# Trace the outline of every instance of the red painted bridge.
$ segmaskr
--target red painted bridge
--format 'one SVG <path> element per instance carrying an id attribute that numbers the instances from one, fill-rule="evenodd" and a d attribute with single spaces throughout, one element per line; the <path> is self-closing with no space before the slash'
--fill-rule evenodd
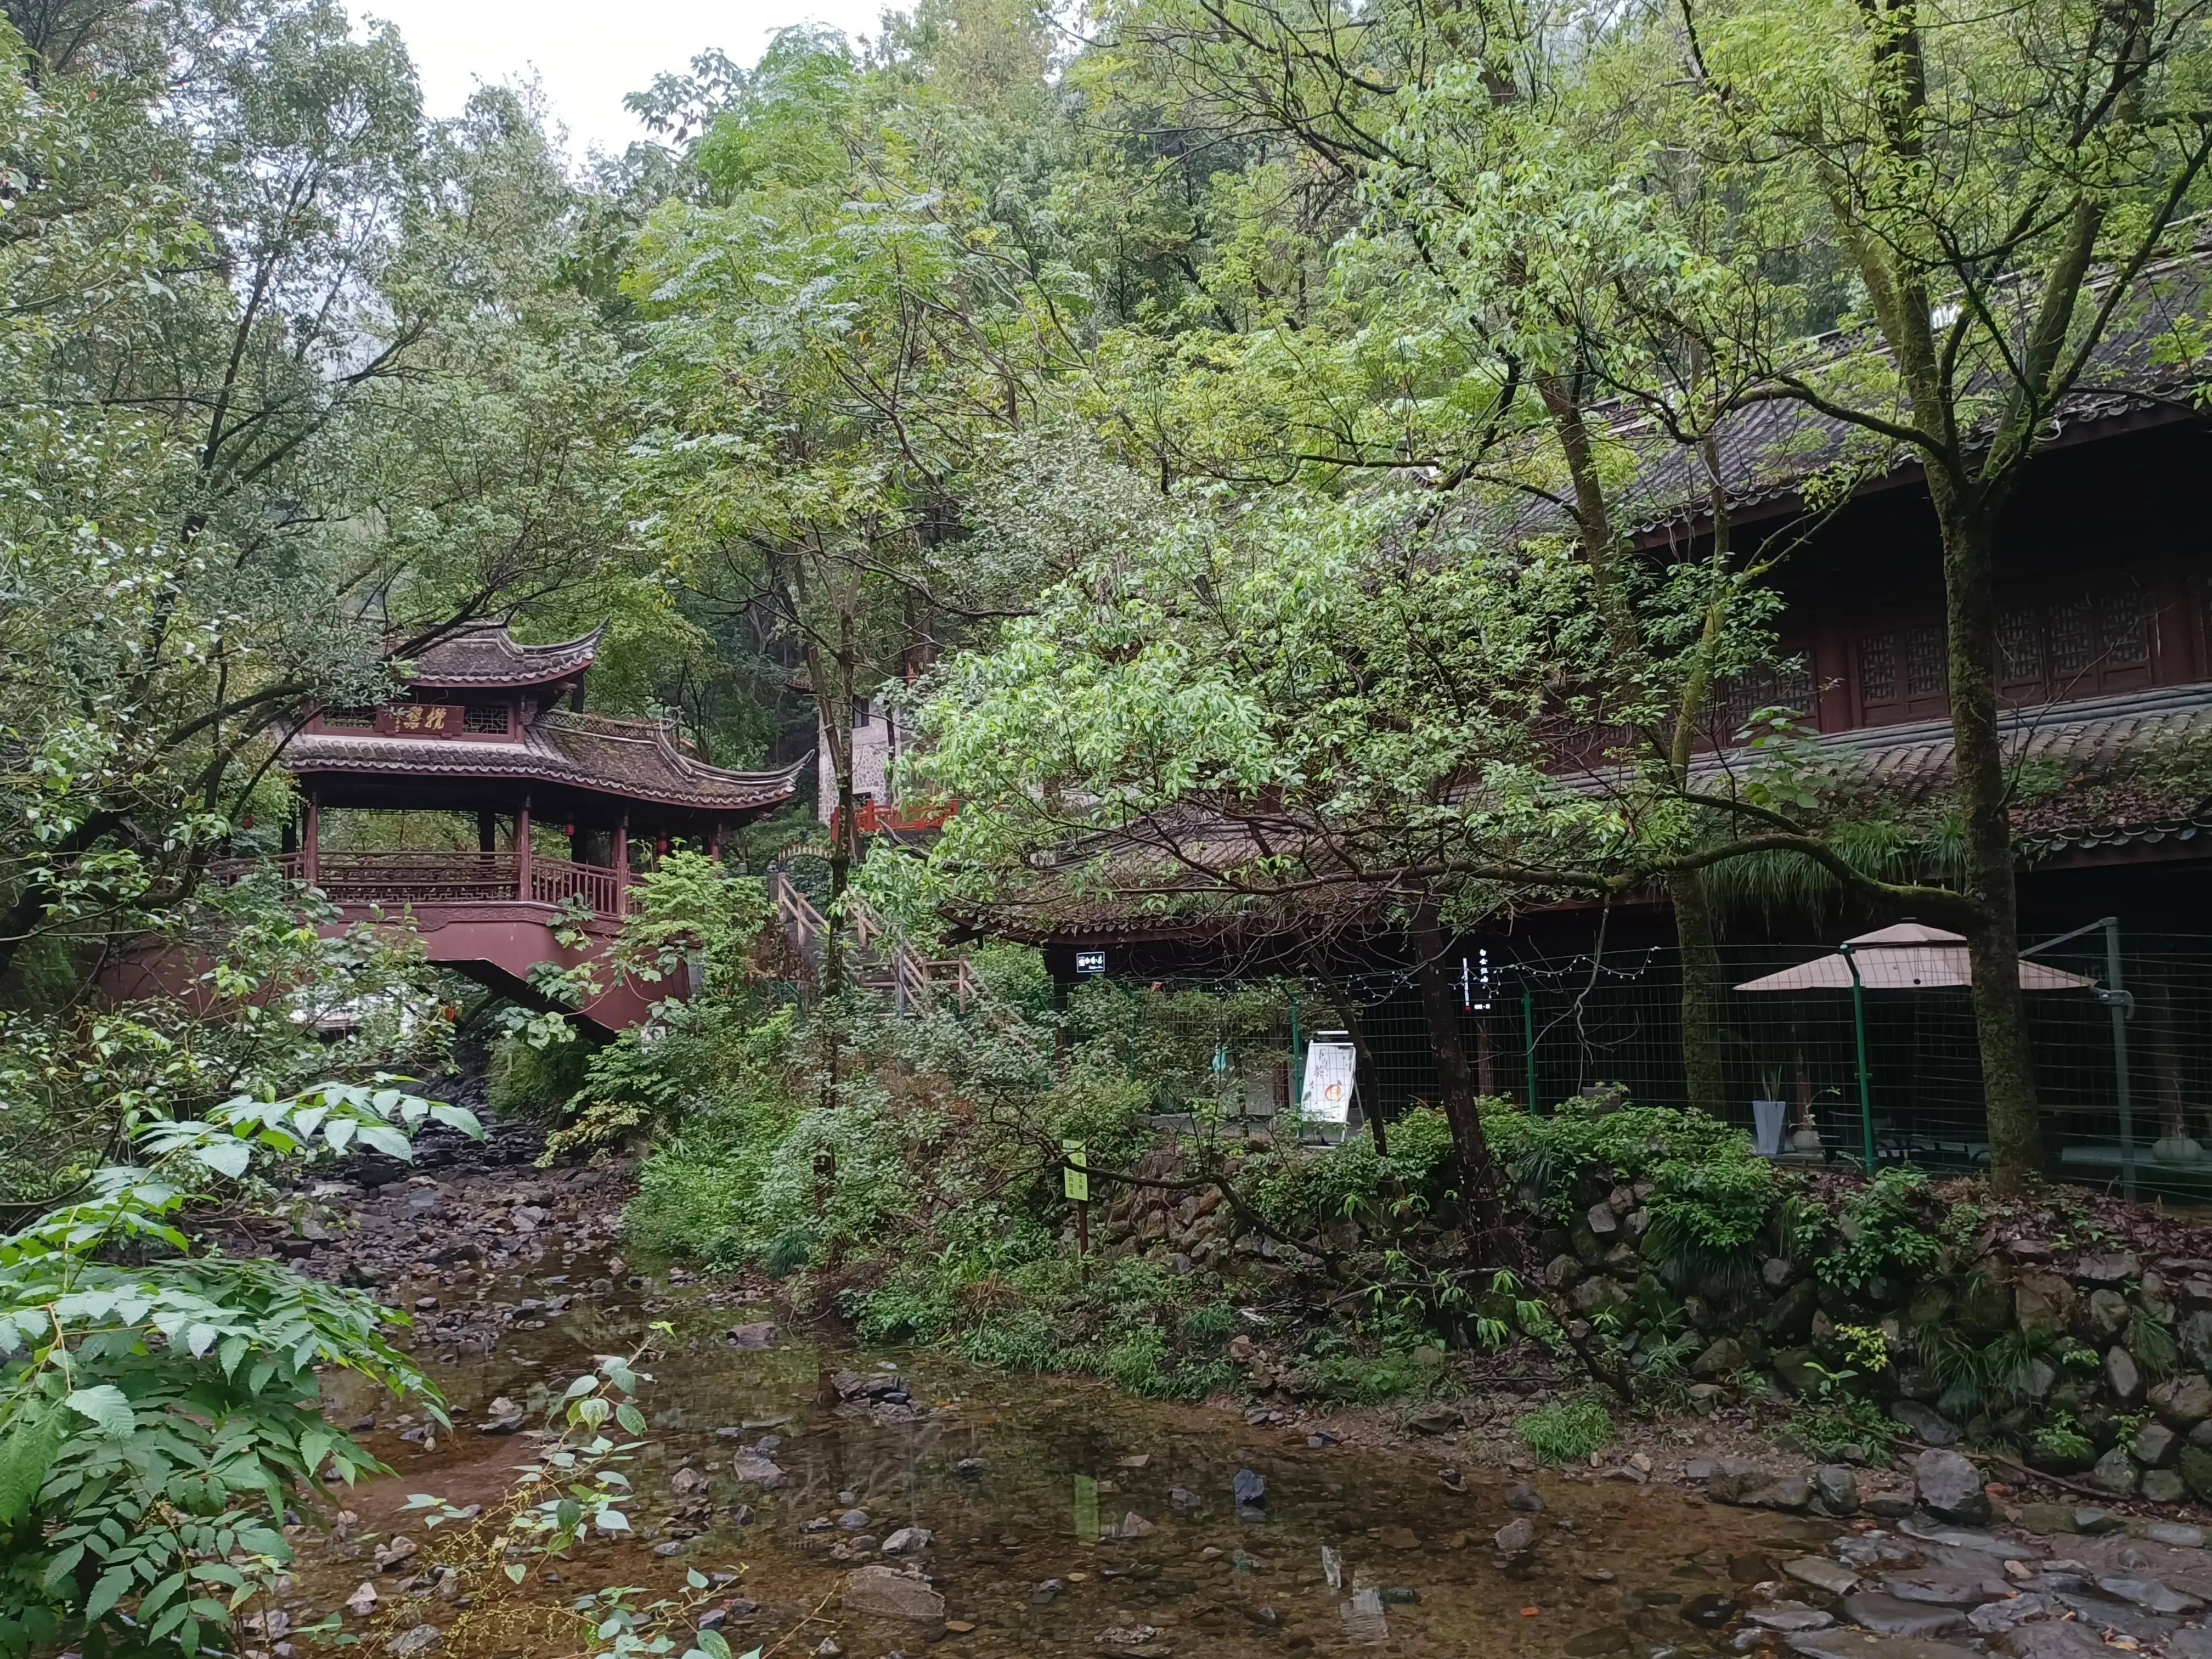
<path id="1" fill-rule="evenodd" d="M 679 845 L 718 852 L 728 831 L 791 801 L 805 759 L 769 772 L 743 772 L 709 765 L 672 722 L 609 718 L 582 708 L 599 635 L 546 644 L 519 643 L 502 625 L 462 628 L 390 666 L 402 690 L 377 708 L 316 707 L 302 710 L 281 756 L 300 791 L 300 819 L 286 830 L 283 867 L 340 907 L 343 924 L 406 921 L 420 933 L 430 960 L 520 1000 L 539 1001 L 529 981 L 533 966 L 605 963 L 626 913 L 633 864 Z M 640 1024 L 654 1002 L 688 988 L 666 982 L 630 987 L 602 967 L 602 994 L 580 1012 L 584 1021 L 611 1033 Z M 445 839 L 473 818 L 476 850 L 351 850 L 392 838 L 369 820 L 386 814 L 428 814 L 446 822 Z M 581 945 L 563 945 L 560 933 L 582 936 Z"/>
<path id="2" fill-rule="evenodd" d="M 629 872 L 562 859 L 503 852 L 337 851 L 288 854 L 279 861 L 285 873 L 319 890 L 343 914 L 332 930 L 363 922 L 408 925 L 421 937 L 428 959 L 519 1001 L 540 1000 L 529 981 L 532 967 L 545 963 L 568 969 L 586 962 L 597 966 L 602 994 L 579 1010 L 580 1018 L 610 1034 L 644 1022 L 653 1003 L 689 988 L 668 981 L 642 987 L 619 981 L 605 963 L 626 911 Z M 581 949 L 562 943 L 562 933 L 585 939 Z"/>

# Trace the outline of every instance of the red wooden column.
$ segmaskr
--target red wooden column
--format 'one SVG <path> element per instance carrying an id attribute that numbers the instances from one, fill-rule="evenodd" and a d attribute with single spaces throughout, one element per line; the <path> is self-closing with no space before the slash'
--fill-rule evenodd
<path id="1" fill-rule="evenodd" d="M 307 796 L 304 811 L 301 867 L 302 878 L 310 885 L 316 884 L 319 876 L 319 800 L 312 793 Z"/>
<path id="2" fill-rule="evenodd" d="M 615 874 L 615 915 L 627 915 L 627 890 L 629 871 L 629 822 L 626 809 L 617 819 L 614 834 L 613 860 Z"/>
<path id="3" fill-rule="evenodd" d="M 521 799 L 515 816 L 514 842 L 518 875 L 518 898 L 524 902 L 532 898 L 532 856 L 530 797 L 526 793 Z"/>

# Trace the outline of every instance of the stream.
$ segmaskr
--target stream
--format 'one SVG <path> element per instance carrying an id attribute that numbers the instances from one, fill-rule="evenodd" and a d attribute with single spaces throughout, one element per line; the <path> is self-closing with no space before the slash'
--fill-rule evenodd
<path id="1" fill-rule="evenodd" d="M 379 1541 L 423 1532 L 405 1494 L 430 1492 L 455 1504 L 496 1503 L 531 1443 L 477 1430 L 493 1400 L 524 1406 L 534 1425 L 595 1354 L 628 1352 L 653 1320 L 672 1323 L 641 1399 L 652 1435 L 632 1465 L 634 1539 L 593 1542 L 533 1586 L 549 1602 L 605 1583 L 679 1592 L 688 1571 L 734 1575 L 708 1601 L 737 1653 L 1014 1656 L 1243 1656 L 1378 1651 L 1433 1656 L 1729 1652 L 1733 1596 L 1837 1534 L 1832 1523 L 1714 1505 L 1681 1489 L 1571 1474 L 1531 1476 L 1541 1510 L 1516 1515 L 1504 1471 L 1470 1469 L 1455 1492 L 1424 1458 L 1248 1425 L 1219 1411 L 1140 1400 L 1095 1382 L 985 1371 L 935 1351 L 863 1351 L 781 1330 L 764 1349 L 740 1348 L 727 1332 L 773 1316 L 696 1285 L 634 1279 L 611 1296 L 583 1293 L 603 1268 L 577 1259 L 558 1272 L 442 1284 L 446 1297 L 577 1299 L 513 1326 L 489 1357 L 431 1365 L 458 1431 L 427 1449 L 422 1423 L 334 1378 L 328 1406 L 341 1424 L 388 1408 L 360 1437 L 398 1473 L 353 1495 L 358 1525 L 329 1549 L 302 1552 L 295 1625 L 327 1612 L 364 1580 L 379 1583 L 382 1606 L 371 1640 L 434 1624 L 441 1653 L 531 1652 L 489 1638 L 419 1575 L 373 1570 Z M 922 1571 L 943 1601 L 942 1619 L 894 1619 L 850 1610 L 844 1580 L 903 1528 L 927 1528 L 929 1543 L 885 1565 Z M 1534 1547 L 1508 1559 L 1492 1536 L 1522 1517 L 1534 1524 Z M 777 1490 L 737 1478 L 745 1449 L 783 1474 Z M 401 1306 L 436 1285 L 393 1287 Z"/>

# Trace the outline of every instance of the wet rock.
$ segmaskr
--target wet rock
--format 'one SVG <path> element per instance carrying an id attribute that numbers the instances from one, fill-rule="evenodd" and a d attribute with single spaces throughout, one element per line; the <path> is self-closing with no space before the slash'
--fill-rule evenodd
<path id="1" fill-rule="evenodd" d="M 1844 1595 L 1856 1589 L 1860 1583 L 1858 1575 L 1844 1566 L 1825 1557 L 1808 1556 L 1790 1559 L 1782 1563 L 1782 1571 L 1787 1576 L 1830 1595 Z"/>
<path id="2" fill-rule="evenodd" d="M 2148 1501 L 2162 1504 L 2180 1502 L 2186 1494 L 2185 1482 L 2176 1470 L 2154 1468 L 2145 1472 L 2141 1481 L 2141 1495 Z"/>
<path id="3" fill-rule="evenodd" d="M 2109 1341 L 2118 1335 L 2130 1322 L 2133 1313 L 2124 1296 L 2114 1290 L 2100 1288 L 2092 1293 L 2087 1305 L 2087 1322 L 2091 1331 L 2102 1341 Z"/>
<path id="4" fill-rule="evenodd" d="M 2049 1336 L 2064 1332 L 2072 1323 L 2077 1297 L 2072 1285 L 2063 1277 L 2045 1272 L 2022 1274 L 2015 1286 L 2015 1316 L 2023 1328 Z"/>
<path id="5" fill-rule="evenodd" d="M 1785 1258 L 1768 1258 L 1763 1264 L 1761 1273 L 1763 1282 L 1770 1291 L 1779 1291 L 1788 1287 L 1796 1276 L 1794 1265 Z"/>
<path id="6" fill-rule="evenodd" d="M 2181 1436 L 2165 1422 L 2154 1420 L 2138 1431 L 2129 1449 L 2136 1461 L 2154 1469 L 2161 1468 L 2172 1459 L 2181 1443 Z"/>
<path id="7" fill-rule="evenodd" d="M 778 1490 L 787 1485 L 788 1478 L 785 1472 L 770 1459 L 754 1449 L 749 1449 L 738 1452 L 732 1461 L 732 1473 L 738 1481 L 758 1485 L 768 1491 Z"/>
<path id="8" fill-rule="evenodd" d="M 343 1605 L 345 1611 L 356 1618 L 366 1619 L 373 1613 L 380 1598 L 374 1582 L 363 1581 Z"/>
<path id="9" fill-rule="evenodd" d="M 1948 1449 L 1933 1449 L 1921 1453 L 1914 1463 L 1914 1474 L 1920 1503 L 1942 1519 L 1973 1525 L 1986 1522 L 1992 1512 L 1978 1468 L 1966 1458 Z M 1885 1633 L 1932 1633 L 1897 1632 Z"/>
<path id="10" fill-rule="evenodd" d="M 678 1497 L 695 1497 L 707 1491 L 710 1484 L 709 1478 L 703 1470 L 691 1467 L 678 1468 L 670 1479 L 671 1492 Z"/>
<path id="11" fill-rule="evenodd" d="M 1917 1401 L 1901 1399 L 1891 1403 L 1887 1408 L 1889 1416 L 1909 1429 L 1917 1438 L 1930 1447 L 1944 1448 L 1955 1444 L 1960 1437 L 1960 1429 L 1936 1410 Z"/>
<path id="12" fill-rule="evenodd" d="M 2074 1277 L 2081 1282 L 2102 1285 L 2119 1285 L 2139 1276 L 2142 1268 L 2139 1259 L 2132 1251 L 2085 1253 L 2077 1260 Z"/>
<path id="13" fill-rule="evenodd" d="M 1805 1659 L 1972 1659 L 1974 1650 L 1948 1642 L 1916 1638 L 1870 1638 L 1863 1631 L 1840 1628 L 1785 1636 L 1785 1640 L 1791 1651 Z"/>
<path id="14" fill-rule="evenodd" d="M 1504 1504 L 1509 1510 L 1520 1513 L 1532 1514 L 1542 1512 L 1546 1507 L 1542 1497 L 1526 1483 L 1515 1483 L 1508 1487 L 1504 1495 Z"/>
<path id="15" fill-rule="evenodd" d="M 1833 1613 L 1791 1600 L 1747 1609 L 1745 1617 L 1747 1623 L 1761 1628 L 1785 1633 L 1799 1633 L 1826 1629 L 1836 1623 Z"/>
<path id="16" fill-rule="evenodd" d="M 1148 1625 L 1134 1625 L 1123 1626 L 1110 1626 L 1098 1633 L 1095 1639 L 1100 1645 L 1126 1649 L 1141 1646 L 1153 1642 L 1161 1633 L 1158 1628 Z"/>
<path id="17" fill-rule="evenodd" d="M 1265 1505 L 1267 1484 L 1264 1477 L 1249 1469 L 1239 1469 L 1232 1479 L 1232 1494 L 1235 1505 L 1240 1510 L 1261 1509 Z"/>
<path id="18" fill-rule="evenodd" d="M 933 1535 L 928 1528 L 906 1527 L 894 1530 L 881 1544 L 881 1554 L 893 1557 L 918 1553 L 929 1547 Z"/>
<path id="19" fill-rule="evenodd" d="M 858 1615 L 891 1618 L 927 1624 L 941 1623 L 946 1612 L 944 1599 L 921 1579 L 885 1565 L 873 1565 L 854 1569 L 844 1579 L 842 1594 L 845 1610 Z"/>
<path id="20" fill-rule="evenodd" d="M 507 1397 L 502 1395 L 495 1398 L 488 1407 L 486 1419 L 477 1425 L 477 1432 L 489 1436 L 508 1436 L 519 1431 L 527 1421 L 527 1414 L 524 1408 Z"/>
<path id="21" fill-rule="evenodd" d="M 1587 1213 L 1586 1224 L 1591 1233 L 1600 1241 L 1609 1241 L 1620 1231 L 1620 1218 L 1608 1204 L 1601 1203 L 1592 1206 Z"/>
<path id="22" fill-rule="evenodd" d="M 2114 1652 L 2091 1627 L 2074 1620 L 2039 1620 L 2014 1626 L 2000 1638 L 2001 1650 L 2017 1659 L 2112 1659 Z"/>
<path id="23" fill-rule="evenodd" d="M 957 1478 L 973 1481 L 980 1480 L 987 1468 L 986 1460 L 980 1457 L 967 1457 L 958 1460 L 954 1466 L 954 1473 Z"/>
<path id="24" fill-rule="evenodd" d="M 1506 1523 L 1494 1533 L 1493 1540 L 1499 1552 L 1506 1556 L 1517 1556 L 1532 1549 L 1536 1539 L 1536 1527 L 1534 1522 L 1524 1516 Z"/>
<path id="25" fill-rule="evenodd" d="M 393 1537 L 374 1552 L 373 1563 L 379 1572 L 390 1572 L 405 1565 L 418 1553 L 418 1546 L 411 1540 L 403 1534 Z"/>
<path id="26" fill-rule="evenodd" d="M 1814 1481 L 1816 1498 L 1830 1515 L 1847 1517 L 1856 1513 L 1860 1504 L 1856 1472 L 1847 1465 L 1837 1464 L 1823 1467 L 1815 1472 Z"/>
<path id="27" fill-rule="evenodd" d="M 1911 1515 L 1915 1501 L 1915 1491 L 1910 1478 L 1896 1478 L 1872 1475 L 1860 1482 L 1860 1507 L 1863 1513 L 1883 1519 L 1900 1520 Z"/>
<path id="28" fill-rule="evenodd" d="M 665 1540 L 653 1545 L 651 1553 L 654 1557 L 664 1559 L 672 1558 L 683 1553 L 687 1547 L 685 1541 L 680 1539 Z"/>
<path id="29" fill-rule="evenodd" d="M 842 1511 L 836 1516 L 836 1524 L 838 1529 L 852 1533 L 862 1531 L 868 1525 L 870 1517 L 865 1510 L 853 1508 Z"/>
<path id="30" fill-rule="evenodd" d="M 1565 1644 L 1563 1651 L 1572 1659 L 1604 1659 L 1605 1656 L 1628 1653 L 1634 1641 L 1629 1631 L 1621 1626 L 1610 1626 L 1586 1632 L 1571 1638 Z"/>
<path id="31" fill-rule="evenodd" d="M 2118 1402 L 2124 1407 L 2130 1407 L 2139 1403 L 2142 1396 L 2142 1382 L 2139 1367 L 2124 1346 L 2116 1344 L 2106 1352 L 2103 1364 L 2103 1374 L 2106 1383 Z"/>
<path id="32" fill-rule="evenodd" d="M 2202 1528 L 2189 1524 L 2159 1521 L 2145 1527 L 2142 1535 L 2146 1540 L 2175 1548 L 2200 1549 L 2203 1547 L 2206 1535 Z"/>
<path id="33" fill-rule="evenodd" d="M 1968 1610 L 1969 1625 L 1976 1632 L 1985 1636 L 1993 1636 L 2033 1620 L 2061 1615 L 2064 1610 L 2051 1597 L 2039 1592 L 2025 1592 L 2001 1600 L 1985 1601 Z"/>
<path id="34" fill-rule="evenodd" d="M 2138 1483 L 2136 1467 L 2124 1449 L 2116 1447 L 2100 1456 L 2090 1473 L 2090 1480 L 2102 1489 L 2123 1496 L 2134 1494 Z"/>
<path id="35" fill-rule="evenodd" d="M 777 1325 L 772 1322 L 756 1322 L 732 1326 L 726 1334 L 727 1341 L 734 1347 L 742 1351 L 763 1351 L 774 1346 L 777 1334 Z"/>
<path id="36" fill-rule="evenodd" d="M 2182 1449 L 2179 1459 L 2179 1469 L 2191 1494 L 2201 1503 L 2212 1504 L 2212 1453 L 2197 1445 L 2192 1437 L 2191 1443 Z"/>
<path id="37" fill-rule="evenodd" d="M 1972 1581 L 1941 1574 L 1889 1574 L 1882 1579 L 1884 1592 L 1899 1601 L 1966 1610 L 2009 1594 L 2001 1578 L 1978 1578 Z"/>
<path id="38" fill-rule="evenodd" d="M 2186 1615 L 2204 1607 L 2204 1600 L 2174 1589 L 2158 1578 L 2110 1576 L 2100 1576 L 2094 1581 L 2100 1591 L 2155 1615 Z"/>
<path id="39" fill-rule="evenodd" d="M 1153 1523 L 1132 1510 L 1125 1513 L 1121 1521 L 1116 1524 L 1114 1535 L 1125 1539 L 1137 1539 L 1152 1535 L 1157 1529 Z"/>
<path id="40" fill-rule="evenodd" d="M 1200 1495 L 1182 1486 L 1171 1486 L 1168 1496 L 1170 1505 L 1179 1512 L 1186 1515 L 1194 1514 L 1204 1507 L 1205 1499 Z"/>
<path id="41" fill-rule="evenodd" d="M 1702 1379 L 1729 1378 L 1744 1368 L 1744 1358 L 1741 1345 L 1732 1338 L 1723 1336 L 1710 1343 L 1692 1364 L 1692 1375 Z"/>
<path id="42" fill-rule="evenodd" d="M 1955 1608 L 1905 1601 L 1886 1594 L 1868 1592 L 1846 1596 L 1843 1602 L 1844 1618 L 1880 1635 L 1925 1638 L 1937 1638 L 1968 1630 L 1969 1623 L 1964 1613 Z"/>
<path id="43" fill-rule="evenodd" d="M 1057 1578 L 1046 1578 L 1033 1587 L 1030 1599 L 1033 1604 L 1041 1605 L 1048 1603 L 1063 1592 L 1065 1586 L 1062 1581 Z"/>
<path id="44" fill-rule="evenodd" d="M 2171 1379 L 2151 1389 L 2146 1400 L 2160 1424 L 2182 1435 L 2212 1416 L 2212 1382 L 2202 1375 L 2186 1374 Z"/>
<path id="45" fill-rule="evenodd" d="M 412 1656 L 431 1651 L 442 1644 L 443 1634 L 439 1626 L 422 1622 L 392 1637 L 385 1644 L 385 1650 L 397 1659 L 409 1659 Z"/>

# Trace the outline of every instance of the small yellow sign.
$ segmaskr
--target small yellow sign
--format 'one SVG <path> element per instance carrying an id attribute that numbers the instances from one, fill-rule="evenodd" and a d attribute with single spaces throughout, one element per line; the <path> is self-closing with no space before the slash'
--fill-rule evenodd
<path id="1" fill-rule="evenodd" d="M 1090 1198 L 1085 1149 L 1083 1143 L 1077 1141 L 1063 1141 L 1063 1152 L 1066 1161 L 1063 1171 L 1065 1196 L 1069 1201 L 1087 1202 Z"/>

